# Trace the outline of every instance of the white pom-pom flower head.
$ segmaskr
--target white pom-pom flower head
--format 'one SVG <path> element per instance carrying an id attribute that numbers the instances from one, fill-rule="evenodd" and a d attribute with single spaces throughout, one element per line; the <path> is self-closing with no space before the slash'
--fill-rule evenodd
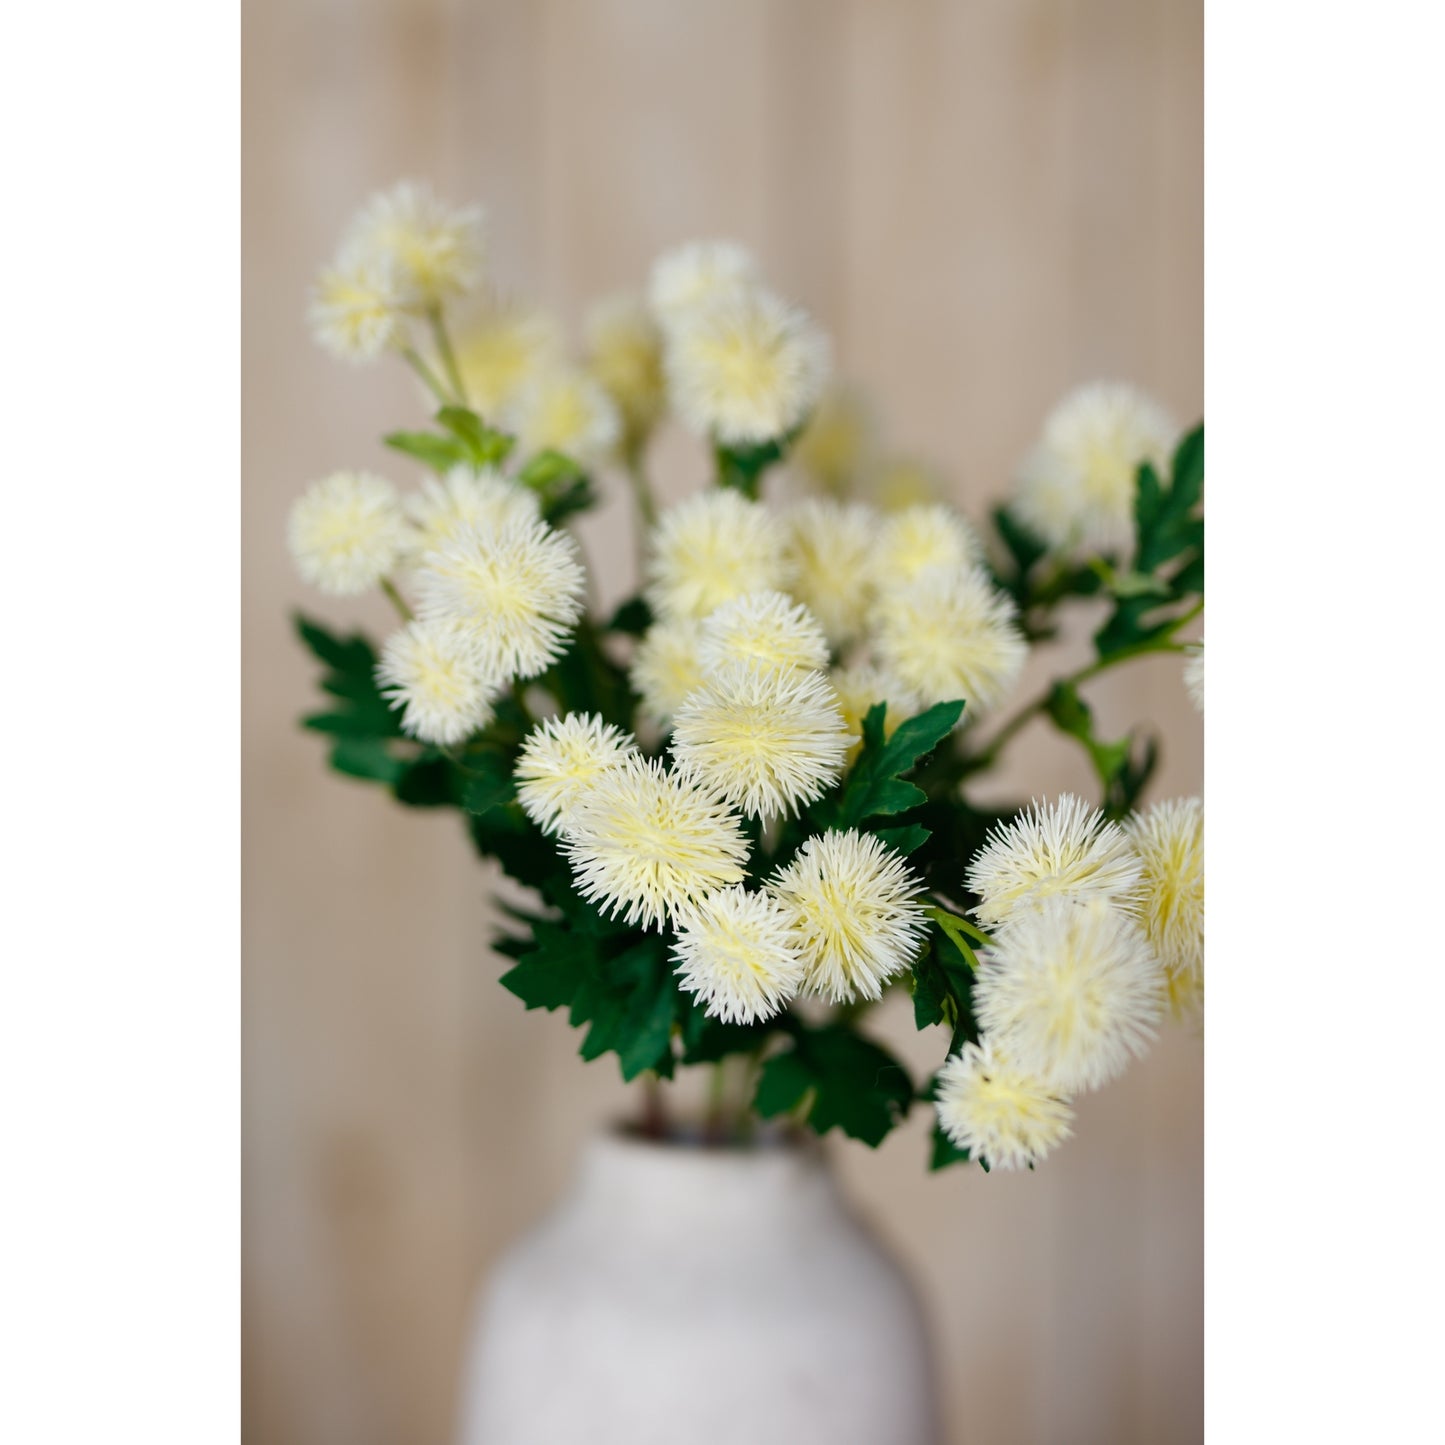
<path id="1" fill-rule="evenodd" d="M 680 913 L 673 953 L 682 989 L 699 997 L 708 1015 L 730 1023 L 751 1023 L 772 1017 L 800 990 L 805 969 L 797 947 L 798 940 L 788 913 L 765 892 L 751 892 L 737 885 L 713 893 Z"/>
<path id="2" fill-rule="evenodd" d="M 978 1043 L 969 1043 L 943 1067 L 938 1076 L 935 1107 L 940 1127 L 954 1144 L 993 1169 L 1010 1170 L 1032 1167 L 1070 1136 L 1073 1116 L 1068 1100 L 1051 1087 L 1010 1061 L 986 1038 Z"/>
<path id="3" fill-rule="evenodd" d="M 666 402 L 666 387 L 663 369 L 663 337 L 649 311 L 638 297 L 621 295 L 603 298 L 590 309 L 584 324 L 588 371 L 606 391 L 621 418 L 625 448 L 635 455 L 664 413 Z"/>
<path id="4" fill-rule="evenodd" d="M 1162 963 L 1172 974 L 1202 975 L 1204 948 L 1204 824 L 1202 799 L 1194 797 L 1159 802 L 1129 820 L 1125 829 L 1142 862 L 1140 910 L 1146 932 Z"/>
<path id="5" fill-rule="evenodd" d="M 922 710 L 919 698 L 883 668 L 865 662 L 834 670 L 831 677 L 851 742 L 849 756 L 850 763 L 861 747 L 864 720 L 873 707 L 880 703 L 885 704 L 884 738 L 890 738 L 899 725 Z"/>
<path id="6" fill-rule="evenodd" d="M 658 726 L 666 726 L 690 693 L 704 682 L 700 658 L 703 625 L 692 617 L 682 616 L 655 622 L 638 643 L 629 670 L 629 679 L 640 700 L 643 713 Z"/>
<path id="7" fill-rule="evenodd" d="M 555 835 L 568 833 L 574 824 L 578 802 L 601 774 L 639 752 L 634 739 L 593 713 L 573 713 L 545 720 L 527 736 L 514 770 L 519 801 L 524 811 L 544 832 Z"/>
<path id="8" fill-rule="evenodd" d="M 748 816 L 764 820 L 786 815 L 817 798 L 840 777 L 850 739 L 830 683 L 822 673 L 758 668 L 743 662 L 727 662 L 710 675 L 684 702 L 674 717 L 672 751 L 677 769 L 740 808 Z"/>
<path id="9" fill-rule="evenodd" d="M 337 596 L 356 595 L 375 586 L 399 565 L 413 539 L 396 490 L 389 481 L 366 472 L 339 471 L 315 483 L 293 504 L 288 523 L 288 544 L 301 577 L 322 591 Z"/>
<path id="10" fill-rule="evenodd" d="M 891 591 L 930 575 L 956 573 L 972 569 L 983 561 L 983 547 L 965 520 L 954 509 L 940 503 L 914 504 L 892 513 L 883 521 L 868 561 L 875 584 L 883 591 Z"/>
<path id="11" fill-rule="evenodd" d="M 1165 974 L 1136 919 L 1104 901 L 1081 902 L 1055 896 L 1015 913 L 981 957 L 971 996 L 974 1012 L 986 1036 L 996 1041 L 1018 1065 L 1065 1093 L 1095 1089 L 1117 1077 L 1133 1057 L 1141 1056 L 1154 1036 L 1165 1002 Z"/>
<path id="12" fill-rule="evenodd" d="M 659 326 L 668 330 L 699 310 L 749 291 L 760 283 L 760 272 L 754 257 L 740 244 L 725 240 L 687 243 L 663 254 L 654 262 L 648 287 L 648 303 Z"/>
<path id="13" fill-rule="evenodd" d="M 308 318 L 315 341 L 327 352 L 338 359 L 356 364 L 374 361 L 388 351 L 403 346 L 407 340 L 406 294 L 396 268 L 388 257 L 352 247 L 320 273 L 311 294 Z"/>
<path id="14" fill-rule="evenodd" d="M 845 503 L 825 498 L 809 498 L 786 513 L 789 590 L 817 617 L 830 643 L 841 648 L 863 634 L 873 594 L 869 578 L 871 555 L 881 520 L 875 510 L 861 503 Z"/>
<path id="15" fill-rule="evenodd" d="M 517 520 L 527 521 L 540 517 L 540 502 L 536 492 L 511 481 L 492 469 L 477 473 L 466 467 L 455 467 L 443 478 L 425 478 L 418 491 L 405 498 L 405 508 L 414 528 L 412 551 L 418 560 L 471 530 L 498 532 Z"/>
<path id="16" fill-rule="evenodd" d="M 996 708 L 1014 687 L 1027 656 L 1027 644 L 1017 626 L 1011 601 L 994 587 L 982 569 L 969 568 L 944 572 L 925 572 L 914 582 L 882 594 L 875 610 L 872 637 L 881 663 L 927 705 L 963 698 L 967 705 L 966 719 Z"/>
<path id="17" fill-rule="evenodd" d="M 547 313 L 495 295 L 463 322 L 453 349 L 469 402 L 485 418 L 502 416 L 530 381 L 563 362 L 566 349 L 561 328 Z"/>
<path id="18" fill-rule="evenodd" d="M 1002 923 L 1017 909 L 1057 896 L 1083 901 L 1100 899 L 1130 910 L 1138 906 L 1142 874 L 1142 861 L 1122 830 L 1074 794 L 1063 794 L 1052 804 L 1035 801 L 1009 823 L 994 828 L 966 871 L 965 884 L 980 900 L 974 912 L 988 929 Z"/>
<path id="19" fill-rule="evenodd" d="M 557 366 L 542 371 L 521 386 L 506 410 L 506 422 L 516 434 L 523 455 L 548 450 L 561 452 L 588 468 L 608 461 L 622 434 L 621 423 L 613 402 L 600 383 L 579 369 Z"/>
<path id="20" fill-rule="evenodd" d="M 829 373 L 830 353 L 827 339 L 805 312 L 766 291 L 755 289 L 715 303 L 685 317 L 670 333 L 664 362 L 672 407 L 689 428 L 726 446 L 756 445 L 786 435 L 804 420 L 817 401 Z"/>
<path id="21" fill-rule="evenodd" d="M 775 519 L 763 504 L 748 500 L 734 490 L 719 488 L 699 493 L 665 512 L 650 538 L 646 597 L 658 618 L 692 617 L 700 621 L 726 602 L 749 593 L 771 589 L 786 590 L 788 576 L 783 537 Z"/>
<path id="22" fill-rule="evenodd" d="M 731 662 L 742 662 L 763 670 L 819 670 L 828 664 L 828 642 L 818 621 L 807 609 L 779 591 L 765 590 L 738 597 L 716 609 L 701 625 L 700 660 L 705 676 Z"/>
<path id="23" fill-rule="evenodd" d="M 607 914 L 643 928 L 660 928 L 684 908 L 714 891 L 743 881 L 749 846 L 738 818 L 717 795 L 666 770 L 660 762 L 632 755 L 596 776 L 577 798 L 564 847 L 581 893 Z"/>
<path id="24" fill-rule="evenodd" d="M 853 829 L 827 832 L 806 839 L 795 858 L 771 878 L 767 890 L 783 905 L 799 935 L 799 947 L 806 968 L 805 989 L 834 1003 L 880 999 L 884 982 L 911 966 L 925 931 L 924 913 L 915 900 L 922 886 L 900 858 L 874 835 Z"/>
<path id="25" fill-rule="evenodd" d="M 1133 509 L 1139 465 L 1148 460 L 1161 475 L 1165 474 L 1178 429 L 1159 405 L 1131 385 L 1099 382 L 1079 389 L 1064 398 L 1045 421 L 1042 437 L 1020 468 L 1013 507 L 1018 519 L 1056 550 L 1126 551 L 1133 539 Z"/>
<path id="26" fill-rule="evenodd" d="M 367 254 L 385 258 L 395 269 L 411 307 L 424 311 L 473 289 L 481 279 L 485 261 L 485 240 L 482 211 L 479 207 L 456 208 L 442 201 L 423 183 L 403 181 L 390 190 L 373 196 L 354 220 L 342 249 L 347 254 Z"/>
<path id="27" fill-rule="evenodd" d="M 423 742 L 443 747 L 455 746 L 488 724 L 492 716 L 491 702 L 503 680 L 483 667 L 473 647 L 468 630 L 446 620 L 413 621 L 387 641 L 378 663 L 377 678 L 386 697 L 402 711 L 402 730 Z"/>
<path id="28" fill-rule="evenodd" d="M 567 637 L 581 614 L 585 579 L 574 539 L 535 518 L 517 517 L 498 530 L 471 527 L 429 554 L 416 576 L 422 615 L 448 619 L 469 627 L 483 665 L 494 672 L 516 678 L 535 677 L 563 652 Z"/>

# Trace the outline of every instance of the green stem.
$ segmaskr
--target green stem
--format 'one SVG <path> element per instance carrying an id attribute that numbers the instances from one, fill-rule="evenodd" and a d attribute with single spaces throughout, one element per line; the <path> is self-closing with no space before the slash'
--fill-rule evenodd
<path id="1" fill-rule="evenodd" d="M 380 582 L 381 589 L 391 601 L 404 622 L 409 624 L 414 618 L 414 613 L 400 593 L 392 580 L 385 577 Z"/>
<path id="2" fill-rule="evenodd" d="M 428 318 L 434 340 L 446 374 L 452 387 L 456 401 L 464 407 L 469 405 L 464 384 L 445 325 L 440 307 L 434 306 L 428 310 Z"/>
<path id="3" fill-rule="evenodd" d="M 645 543 L 646 537 L 655 525 L 657 518 L 657 509 L 638 449 L 634 448 L 627 452 L 627 469 L 631 484 L 638 517 L 641 543 Z"/>
<path id="4" fill-rule="evenodd" d="M 445 406 L 452 404 L 452 399 L 432 370 L 412 347 L 404 347 L 401 354 L 406 359 L 440 405 Z"/>
<path id="5" fill-rule="evenodd" d="M 1187 652 L 1187 645 L 1168 640 L 1181 628 L 1201 612 L 1203 601 L 1170 623 L 1168 631 L 1157 638 L 1124 648 L 1092 663 L 1056 682 L 1012 717 L 995 735 L 985 750 L 967 761 L 967 772 L 984 771 L 993 765 L 1007 742 L 1031 720 L 1045 711 L 1057 686 L 1076 687 L 1123 663 L 1145 655 Z"/>

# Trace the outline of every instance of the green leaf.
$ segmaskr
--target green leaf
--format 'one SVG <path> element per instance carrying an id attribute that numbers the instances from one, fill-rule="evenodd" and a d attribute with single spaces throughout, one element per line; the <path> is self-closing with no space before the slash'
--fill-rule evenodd
<path id="1" fill-rule="evenodd" d="M 478 414 L 466 408 L 447 405 L 437 413 L 436 420 L 460 442 L 468 460 L 477 469 L 500 466 L 510 453 L 515 440 L 505 433 L 486 426 Z"/>
<path id="2" fill-rule="evenodd" d="M 974 1162 L 969 1151 L 958 1148 L 943 1130 L 940 1125 L 935 1122 L 931 1136 L 931 1152 L 929 1166 L 930 1171 L 935 1172 L 954 1165 Z M 984 1160 L 978 1160 L 979 1165 L 985 1172 L 989 1172 L 989 1166 Z"/>
<path id="3" fill-rule="evenodd" d="M 499 755 L 487 755 L 480 757 L 471 754 L 468 758 L 460 795 L 461 806 L 470 814 L 483 814 L 512 802 L 516 795 L 511 771 L 505 759 Z"/>
<path id="4" fill-rule="evenodd" d="M 897 815 L 925 802 L 928 796 L 911 782 L 904 781 L 900 775 L 913 769 L 951 733 L 963 711 L 963 701 L 941 703 L 902 723 L 886 741 L 884 734 L 886 704 L 876 704 L 864 718 L 862 748 L 841 788 L 827 796 L 811 811 L 811 816 L 823 828 L 851 828 L 872 817 Z"/>
<path id="5" fill-rule="evenodd" d="M 442 807 L 455 805 L 458 800 L 458 780 L 456 770 L 447 758 L 430 753 L 426 753 L 407 765 L 392 787 L 398 802 L 415 807 Z"/>
<path id="6" fill-rule="evenodd" d="M 736 490 L 752 500 L 758 499 L 762 474 L 784 458 L 807 424 L 806 418 L 784 436 L 758 444 L 730 446 L 718 443 L 714 449 L 718 486 Z"/>
<path id="7" fill-rule="evenodd" d="M 904 1118 L 913 1099 L 912 1084 L 903 1066 L 890 1053 L 843 1024 L 830 1024 L 816 1029 L 796 1024 L 791 1047 L 765 1062 L 754 1101 L 756 1112 L 766 1118 L 806 1106 L 808 1124 L 821 1135 L 836 1127 L 874 1148 Z"/>
<path id="8" fill-rule="evenodd" d="M 913 996 L 915 1024 L 919 1030 L 936 1025 L 946 1026 L 951 1033 L 950 1051 L 954 1051 L 964 1042 L 977 1040 L 978 1031 L 972 1010 L 972 990 L 977 959 L 972 947 L 958 928 L 959 918 L 937 909 L 929 909 L 934 926 L 930 930 L 928 946 L 913 963 Z"/>
<path id="9" fill-rule="evenodd" d="M 398 716 L 380 690 L 375 677 L 376 655 L 370 643 L 359 635 L 341 639 L 320 624 L 298 615 L 294 620 L 299 637 L 325 667 L 321 683 L 323 691 L 340 700 L 338 706 L 305 716 L 302 726 L 338 739 L 330 755 L 331 766 L 342 774 L 393 785 L 406 773 L 407 761 L 394 755 L 389 743 L 402 737 Z"/>
<path id="10" fill-rule="evenodd" d="M 930 830 L 915 824 L 904 827 L 873 830 L 880 841 L 902 857 L 907 857 L 927 843 L 932 835 Z"/>
<path id="11" fill-rule="evenodd" d="M 540 679 L 542 685 L 556 697 L 564 712 L 597 712 L 605 720 L 630 732 L 636 701 L 625 671 L 606 651 L 600 634 L 588 619 L 584 618 L 578 624 L 571 647 Z"/>
<path id="12" fill-rule="evenodd" d="M 502 985 L 521 999 L 527 1009 L 541 1008 L 549 1011 L 569 1007 L 586 980 L 593 961 L 586 940 L 580 940 L 572 932 L 553 923 L 539 921 L 532 925 L 533 946 L 499 979 Z"/>
<path id="13" fill-rule="evenodd" d="M 606 625 L 607 631 L 638 637 L 644 635 L 652 625 L 654 620 L 651 608 L 644 596 L 638 594 L 622 602 Z"/>
<path id="14" fill-rule="evenodd" d="M 392 756 L 385 741 L 381 739 L 344 737 L 337 741 L 330 754 L 330 765 L 336 771 L 351 776 L 394 786 L 406 772 L 409 764 Z"/>
<path id="15" fill-rule="evenodd" d="M 394 432 L 383 437 L 384 444 L 394 450 L 417 460 L 443 475 L 452 468 L 469 460 L 465 444 L 456 438 L 438 436 L 432 433 L 418 432 Z"/>
<path id="16" fill-rule="evenodd" d="M 681 1062 L 687 1065 L 714 1063 L 728 1055 L 758 1052 L 773 1033 L 769 1024 L 732 1024 L 708 1016 L 704 1008 L 687 996 L 680 995 L 680 1002 L 685 1006 L 682 1013 L 680 1035 L 682 1047 Z"/>

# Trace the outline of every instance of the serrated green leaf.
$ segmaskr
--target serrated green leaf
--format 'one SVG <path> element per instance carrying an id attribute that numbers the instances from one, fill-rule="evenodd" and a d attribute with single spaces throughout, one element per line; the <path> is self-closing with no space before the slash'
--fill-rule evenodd
<path id="1" fill-rule="evenodd" d="M 873 830 L 880 841 L 902 857 L 907 857 L 926 844 L 932 835 L 930 830 L 914 824 L 906 827 Z"/>
<path id="2" fill-rule="evenodd" d="M 815 1029 L 797 1024 L 790 1048 L 765 1062 L 753 1106 L 762 1117 L 773 1117 L 807 1103 L 807 1122 L 821 1135 L 835 1127 L 875 1148 L 905 1116 L 914 1097 L 907 1071 L 891 1054 L 844 1024 L 831 1024 Z"/>
<path id="3" fill-rule="evenodd" d="M 593 960 L 585 940 L 580 940 L 568 930 L 550 922 L 538 921 L 532 925 L 532 947 L 520 956 L 515 965 L 499 978 L 502 985 L 521 999 L 527 1009 L 541 1008 L 549 1011 L 569 1007 L 586 981 Z"/>
<path id="4" fill-rule="evenodd" d="M 447 406 L 438 411 L 436 419 L 461 445 L 467 460 L 477 469 L 499 466 L 509 456 L 515 440 L 507 434 L 487 426 L 476 412 L 463 407 Z"/>

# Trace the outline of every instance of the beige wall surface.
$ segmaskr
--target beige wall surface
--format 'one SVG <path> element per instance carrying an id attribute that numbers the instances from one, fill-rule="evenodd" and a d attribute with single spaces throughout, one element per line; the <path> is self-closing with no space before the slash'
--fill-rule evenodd
<path id="1" fill-rule="evenodd" d="M 467 1299 L 481 1271 L 563 1186 L 579 1140 L 626 1102 L 611 1061 L 582 1066 L 562 1019 L 527 1012 L 495 982 L 500 962 L 488 952 L 490 873 L 476 866 L 455 819 L 406 811 L 322 769 L 322 744 L 293 721 L 312 701 L 313 669 L 287 635 L 290 608 L 380 628 L 380 606 L 325 603 L 292 577 L 282 538 L 287 507 L 304 482 L 338 465 L 368 465 L 410 480 L 376 442 L 381 430 L 421 420 L 415 388 L 401 372 L 338 367 L 311 346 L 303 320 L 305 288 L 351 210 L 371 189 L 411 174 L 490 209 L 496 274 L 575 325 L 589 297 L 640 281 L 658 249 L 698 235 L 735 235 L 833 331 L 841 371 L 870 391 L 892 441 L 937 462 L 966 510 L 997 496 L 1049 404 L 1071 384 L 1105 375 L 1137 380 L 1188 422 L 1202 413 L 1202 20 L 1199 0 L 537 0 L 247 0 L 244 10 L 244 1378 L 246 1439 L 258 1445 L 430 1445 L 447 1439 Z M 1035 1175 L 925 1174 L 923 1114 L 874 1153 L 844 1142 L 832 1150 L 848 1190 L 905 1259 L 927 1295 L 944 1364 L 952 1439 L 991 1444 L 1166 1445 L 1202 1437 L 1202 1045 L 1176 1028 L 1119 1084 L 1081 1102 L 1076 1138 Z M 1167 658 L 1101 679 L 1091 694 L 1107 728 L 1150 718 L 1169 738 L 1155 797 L 1199 790 L 1202 729 Z M 1015 797 L 1089 785 L 1077 754 L 1041 729 L 1028 732 L 1002 784 Z M 621 495 L 585 524 L 607 596 L 622 592 L 632 560 Z M 663 492 L 680 495 L 703 476 L 695 444 L 669 435 L 653 456 Z M 883 1009 L 882 1034 L 922 1068 L 940 1044 L 914 1035 L 905 999 Z M 1025 687 L 1082 654 L 1078 640 L 1035 662 Z"/>

